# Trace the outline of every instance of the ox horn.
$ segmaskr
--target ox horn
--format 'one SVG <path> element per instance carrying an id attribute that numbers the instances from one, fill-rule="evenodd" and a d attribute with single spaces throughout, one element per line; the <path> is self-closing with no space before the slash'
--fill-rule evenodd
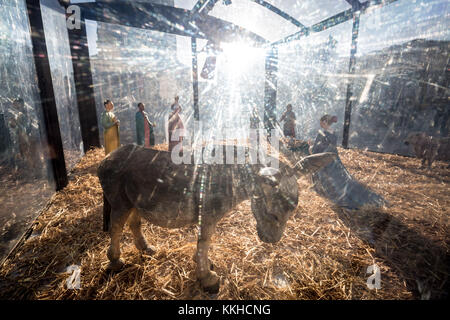
<path id="1" fill-rule="evenodd" d="M 337 158 L 337 154 L 330 152 L 326 152 L 324 153 L 320 153 L 311 155 L 304 158 L 297 162 L 294 167 L 302 174 L 312 174 L 326 166 L 332 162 Z"/>

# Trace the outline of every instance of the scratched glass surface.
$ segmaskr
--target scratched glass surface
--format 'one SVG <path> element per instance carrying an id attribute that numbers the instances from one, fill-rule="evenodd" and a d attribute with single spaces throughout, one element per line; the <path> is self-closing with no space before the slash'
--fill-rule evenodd
<path id="1" fill-rule="evenodd" d="M 102 23 L 89 23 L 94 30 L 95 38 L 91 38 L 89 43 L 98 118 L 104 110 L 103 101 L 109 98 L 114 104 L 114 114 L 120 121 L 120 139 L 122 144 L 132 143 L 136 141 L 135 134 L 135 115 L 138 110 L 137 105 L 140 102 L 144 103 L 146 111 L 149 115 L 150 120 L 157 124 L 154 131 L 156 144 L 162 143 L 167 140 L 167 121 L 175 95 L 179 95 L 182 108 L 182 117 L 186 126 L 190 126 L 193 121 L 192 67 L 191 63 L 190 38 L 160 32 Z M 103 142 L 103 130 L 100 125 L 100 137 Z M 177 50 L 181 45 L 185 50 Z"/>
<path id="2" fill-rule="evenodd" d="M 448 137 L 449 101 L 449 47 L 450 32 L 449 5 L 448 1 L 427 1 L 423 0 L 411 1 L 401 0 L 385 7 L 367 13 L 361 16 L 353 90 L 354 104 L 351 121 L 349 145 L 358 148 L 404 155 L 413 155 L 413 150 L 402 142 L 410 132 L 422 132 L 439 137 Z"/>
<path id="3" fill-rule="evenodd" d="M 51 168 L 41 143 L 46 141 L 45 132 L 33 58 L 28 19 L 24 0 L 0 0 L 0 138 L 0 261 L 6 256 L 29 226 L 55 190 L 54 182 Z M 23 135 L 24 130 L 18 131 L 17 120 L 26 114 L 28 118 L 25 125 L 22 121 L 21 128 L 27 128 L 28 136 Z M 24 108 L 14 106 L 13 101 L 19 98 L 23 99 Z"/>
<path id="4" fill-rule="evenodd" d="M 203 131 L 201 138 L 208 142 L 231 132 L 238 138 L 248 138 L 251 113 L 254 107 L 260 119 L 264 119 L 265 98 L 268 91 L 275 89 L 275 115 L 278 122 L 288 103 L 292 104 L 296 119 L 296 133 L 299 140 L 314 140 L 320 127 L 319 120 L 323 114 L 337 115 L 338 120 L 334 127 L 339 146 L 343 141 L 345 106 L 352 105 L 349 127 L 349 147 L 412 156 L 413 149 L 403 143 L 407 133 L 419 131 L 439 137 L 447 137 L 450 117 L 449 98 L 449 58 L 450 17 L 448 0 L 359 1 L 364 4 L 382 3 L 362 12 L 358 24 L 351 18 L 340 24 L 337 14 L 350 11 L 352 1 L 336 0 L 266 0 L 265 8 L 250 0 L 218 1 L 210 11 L 202 7 L 212 17 L 219 18 L 246 29 L 264 41 L 259 47 L 242 40 L 219 42 L 214 49 L 206 39 L 196 40 L 199 114 Z M 192 131 L 194 125 L 193 68 L 192 41 L 189 37 L 88 20 L 86 24 L 98 120 L 104 109 L 103 100 L 110 99 L 115 104 L 114 113 L 120 121 L 120 137 L 122 145 L 135 142 L 135 116 L 138 102 L 144 102 L 151 121 L 156 122 L 155 135 L 157 144 L 168 142 L 167 121 L 175 94 L 179 96 L 185 128 Z M 1 181 L 9 190 L 0 194 L 0 258 L 13 246 L 53 191 L 54 184 L 49 165 L 44 156 L 44 148 L 37 148 L 37 157 L 18 171 L 19 166 L 31 159 L 24 155 L 8 120 L 19 113 L 12 106 L 13 98 L 22 97 L 40 140 L 45 138 L 25 4 L 25 0 L 0 0 L 0 75 Z M 56 0 L 42 0 L 42 12 L 62 139 L 67 167 L 71 168 L 81 156 L 81 140 L 70 53 L 63 12 Z M 212 185 L 202 176 L 197 190 L 200 202 L 224 190 L 214 189 L 229 177 L 225 171 L 214 173 L 216 181 Z M 139 0 L 191 10 L 198 0 Z M 275 72 L 276 82 L 265 79 L 268 61 Z M 276 58 L 268 56 L 268 50 L 276 42 L 278 53 Z M 275 279 L 278 287 L 284 287 L 289 280 L 281 276 Z M 36 163 L 40 168 L 41 177 L 29 176 Z M 72 4 L 91 2 L 96 0 L 71 0 Z M 237 190 L 233 181 L 233 193 L 239 193 L 242 189 Z M 103 144 L 103 132 L 100 125 L 100 138 Z M 175 177 L 168 174 L 164 183 Z M 169 188 L 176 189 L 179 185 L 172 183 Z M 275 126 L 282 133 L 282 123 Z M 326 20 L 332 27 L 319 23 Z M 194 198 L 191 193 L 185 192 L 186 197 Z M 204 208 L 200 207 L 199 223 Z M 117 0 L 125 5 L 131 1 Z M 276 12 L 275 7 L 285 13 Z"/>
<path id="5" fill-rule="evenodd" d="M 339 139 L 338 144 L 342 141 L 343 116 L 345 108 L 347 87 L 349 56 L 351 45 L 352 22 L 348 21 L 337 26 L 319 33 L 314 33 L 308 37 L 286 43 L 279 46 L 279 50 L 277 94 L 277 114 L 279 119 L 285 110 L 288 103 L 292 105 L 297 118 L 296 127 L 297 135 L 299 139 L 314 141 L 320 126 L 319 118 L 325 114 L 338 115 L 338 121 L 335 125 L 335 131 Z"/>
<path id="6" fill-rule="evenodd" d="M 260 48 L 253 48 L 241 42 L 231 43 L 223 43 L 219 51 L 211 53 L 208 49 L 205 41 L 197 41 L 198 64 L 199 70 L 199 101 L 200 119 L 202 127 L 203 139 L 222 137 L 244 139 L 249 135 L 250 120 L 249 116 L 254 107 L 257 108 L 260 119 L 263 119 L 264 96 L 264 81 L 265 51 Z M 216 58 L 215 68 L 210 79 L 201 75 L 207 59 L 213 56 Z"/>
<path id="7" fill-rule="evenodd" d="M 75 86 L 73 75 L 73 70 L 64 9 L 58 4 L 57 0 L 43 0 L 41 3 L 44 29 L 52 77 L 53 88 L 55 96 L 65 160 L 67 170 L 71 170 L 83 154 L 78 108 L 76 99 Z"/>

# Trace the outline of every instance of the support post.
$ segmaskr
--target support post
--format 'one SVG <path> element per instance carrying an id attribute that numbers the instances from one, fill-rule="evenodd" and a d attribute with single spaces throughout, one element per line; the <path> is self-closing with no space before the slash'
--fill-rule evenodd
<path id="1" fill-rule="evenodd" d="M 90 62 L 85 20 L 83 16 L 83 9 L 81 13 L 79 28 L 69 28 L 68 33 L 73 67 L 76 92 L 82 138 L 85 152 L 94 147 L 101 147 L 100 143 L 99 132 L 92 75 Z M 67 19 L 71 15 L 66 12 Z"/>
<path id="2" fill-rule="evenodd" d="M 37 77 L 44 123 L 46 131 L 47 143 L 44 148 L 48 147 L 50 160 L 56 184 L 56 191 L 61 190 L 67 185 L 68 181 L 67 173 L 60 130 L 56 103 L 54 93 L 48 54 L 47 49 L 40 4 L 40 0 L 26 0 L 27 9 L 31 32 L 31 38 L 33 50 L 33 54 Z"/>
<path id="3" fill-rule="evenodd" d="M 264 125 L 268 135 L 270 135 L 270 131 L 276 127 L 277 120 L 276 119 L 276 98 L 277 90 L 278 50 L 277 46 L 271 46 L 268 51 L 266 55 L 265 68 L 265 85 L 264 108 Z"/>
<path id="4" fill-rule="evenodd" d="M 349 77 L 347 88 L 346 102 L 345 109 L 344 121 L 343 136 L 342 146 L 347 149 L 348 147 L 349 135 L 350 129 L 351 115 L 353 104 L 353 81 L 351 77 Z M 357 45 L 359 31 L 360 15 L 360 11 L 354 11 L 353 14 L 352 40 L 349 65 L 349 75 L 352 76 L 355 72 Z"/>
<path id="5" fill-rule="evenodd" d="M 199 107 L 198 102 L 199 104 L 198 85 L 198 70 L 197 49 L 197 45 L 196 38 L 192 37 L 191 39 L 192 59 L 192 63 L 193 85 L 193 98 L 194 117 L 195 121 L 199 121 L 200 120 L 199 113 Z"/>

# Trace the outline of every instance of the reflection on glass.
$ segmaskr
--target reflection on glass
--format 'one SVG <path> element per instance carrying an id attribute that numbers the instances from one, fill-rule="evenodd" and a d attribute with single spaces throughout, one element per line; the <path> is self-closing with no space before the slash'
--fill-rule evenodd
<path id="1" fill-rule="evenodd" d="M 54 190 L 54 182 L 46 148 L 42 148 L 46 140 L 40 100 L 37 86 L 25 0 L 0 0 L 0 7 L 0 118 L 1 139 L 0 160 L 0 218 L 0 259 L 6 255 L 25 231 Z"/>
<path id="2" fill-rule="evenodd" d="M 252 32 L 272 42 L 279 40 L 300 30 L 299 27 L 264 7 L 255 3 L 256 2 L 245 0 L 233 0 L 231 4 L 227 5 L 220 1 L 217 2 L 210 13 L 211 16 L 231 22 Z"/>
<path id="3" fill-rule="evenodd" d="M 269 3 L 286 12 L 298 20 L 303 24 L 307 26 L 310 26 L 332 16 L 351 8 L 351 5 L 345 0 L 336 0 L 332 1 L 328 0 L 294 0 L 290 1 L 280 0 L 265 0 Z"/>
<path id="4" fill-rule="evenodd" d="M 354 95 L 355 99 L 350 130 L 350 146 L 384 152 L 409 155 L 414 150 L 403 143 L 409 132 L 422 132 L 439 137 L 448 136 L 448 124 L 450 113 L 448 106 L 448 65 L 450 24 L 443 12 L 448 12 L 448 1 L 438 0 L 428 0 L 408 1 L 403 0 L 361 16 L 356 71 L 356 77 L 354 83 Z"/>
<path id="5" fill-rule="evenodd" d="M 335 126 L 339 144 L 342 139 L 343 118 L 346 98 L 348 68 L 351 42 L 352 21 L 348 21 L 336 27 L 287 44 L 280 46 L 279 51 L 278 64 L 277 119 L 279 119 L 288 104 L 292 104 L 297 119 L 296 124 L 296 138 L 305 141 L 314 139 L 320 127 L 319 118 L 325 114 L 337 115 L 339 121 Z"/>
<path id="6" fill-rule="evenodd" d="M 66 165 L 67 170 L 70 170 L 82 156 L 81 134 L 79 120 L 73 75 L 73 70 L 64 10 L 58 3 L 57 0 L 45 0 L 41 2 L 41 6 L 47 49 L 49 57 L 53 85 L 57 108 L 60 129 L 63 146 Z"/>
<path id="7" fill-rule="evenodd" d="M 192 67 L 190 62 L 191 52 L 190 41 L 177 40 L 175 35 L 158 32 L 97 22 L 97 53 L 90 56 L 96 98 L 97 114 L 101 115 L 104 109 L 103 101 L 109 98 L 114 104 L 114 113 L 120 121 L 120 138 L 121 144 L 136 143 L 136 132 L 135 115 L 138 110 L 138 102 L 144 103 L 151 122 L 156 124 L 154 131 L 156 145 L 167 141 L 167 123 L 170 112 L 170 107 L 176 94 L 180 97 L 180 103 L 183 108 L 182 115 L 185 126 L 189 127 L 193 117 L 193 104 Z M 188 60 L 177 52 L 177 46 L 181 52 L 187 52 Z M 103 144 L 103 130 L 100 126 L 100 136 Z"/>
<path id="8" fill-rule="evenodd" d="M 263 120 L 264 100 L 264 85 L 265 51 L 261 49 L 248 47 L 245 43 L 222 43 L 218 50 L 210 51 L 204 41 L 197 41 L 198 61 L 199 74 L 209 57 L 216 57 L 216 64 L 213 77 L 209 80 L 199 76 L 199 107 L 204 139 L 210 139 L 219 136 L 230 138 L 247 138 L 249 133 L 251 112 L 256 107 L 259 112 L 259 118 Z"/>

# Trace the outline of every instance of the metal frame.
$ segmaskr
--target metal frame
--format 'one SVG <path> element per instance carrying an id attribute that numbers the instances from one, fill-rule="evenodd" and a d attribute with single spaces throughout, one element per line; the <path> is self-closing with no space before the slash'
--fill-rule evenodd
<path id="1" fill-rule="evenodd" d="M 197 48 L 197 43 L 196 38 L 192 37 L 191 40 L 192 62 L 193 87 L 194 113 L 194 118 L 197 122 L 198 121 L 200 120 L 199 111 L 199 98 L 198 91 L 199 93 L 198 86 L 198 69 Z"/>
<path id="2" fill-rule="evenodd" d="M 348 148 L 348 144 L 350 128 L 351 118 L 351 114 L 353 103 L 353 86 L 350 80 L 347 85 L 346 103 L 345 108 L 344 119 L 343 138 L 342 145 L 344 148 Z M 352 42 L 350 55 L 349 68 L 349 75 L 353 75 L 355 72 L 356 57 L 358 36 L 359 36 L 360 11 L 355 11 L 354 13 L 352 31 Z"/>
<path id="3" fill-rule="evenodd" d="M 267 50 L 265 62 L 265 80 L 264 103 L 264 126 L 267 131 L 267 134 L 270 135 L 270 130 L 275 129 L 277 123 L 275 110 L 276 110 L 277 83 L 278 61 L 278 46 L 272 46 Z"/>
<path id="4" fill-rule="evenodd" d="M 26 0 L 27 11 L 30 25 L 30 31 L 33 51 L 33 55 L 36 71 L 44 123 L 46 131 L 47 144 L 43 143 L 43 149 L 49 158 L 56 184 L 56 191 L 63 189 L 68 183 L 67 173 L 59 124 L 57 109 L 54 92 L 44 30 L 40 4 L 40 0 Z"/>
<path id="5" fill-rule="evenodd" d="M 83 11 L 81 11 L 80 24 L 80 29 L 68 30 L 70 48 L 74 73 L 74 78 L 80 123 L 80 127 L 83 143 L 84 151 L 86 152 L 93 147 L 101 147 L 100 141 L 96 107 L 94 88 L 90 61 L 85 19 L 83 15 Z"/>
<path id="6" fill-rule="evenodd" d="M 365 13 L 369 8 L 380 7 L 393 3 L 398 0 L 373 0 L 362 2 L 358 0 L 344 0 L 353 7 L 311 26 L 307 27 L 280 9 L 263 0 L 249 0 L 270 10 L 299 27 L 299 31 L 284 38 L 270 44 L 263 38 L 245 29 L 228 22 L 207 15 L 219 0 L 198 0 L 191 10 L 187 10 L 178 8 L 150 3 L 138 3 L 128 0 L 118 3 L 105 0 L 101 0 L 94 3 L 87 3 L 80 5 L 84 14 L 84 18 L 109 23 L 120 24 L 128 26 L 165 32 L 192 37 L 192 56 L 194 107 L 194 118 L 199 120 L 198 99 L 198 74 L 196 43 L 196 38 L 208 39 L 214 42 L 229 41 L 238 35 L 245 38 L 253 40 L 254 45 L 265 47 L 269 51 L 266 58 L 265 93 L 264 101 L 266 127 L 269 128 L 273 126 L 272 120 L 276 106 L 276 92 L 278 52 L 277 45 L 300 39 L 314 33 L 320 32 L 353 19 L 352 40 L 352 47 L 349 66 L 349 74 L 354 73 L 356 48 L 359 31 L 359 21 L 360 15 Z M 344 127 L 343 146 L 347 149 L 352 107 L 352 87 L 350 82 L 347 89 L 346 105 L 344 119 Z M 90 68 L 85 70 L 90 76 Z"/>

